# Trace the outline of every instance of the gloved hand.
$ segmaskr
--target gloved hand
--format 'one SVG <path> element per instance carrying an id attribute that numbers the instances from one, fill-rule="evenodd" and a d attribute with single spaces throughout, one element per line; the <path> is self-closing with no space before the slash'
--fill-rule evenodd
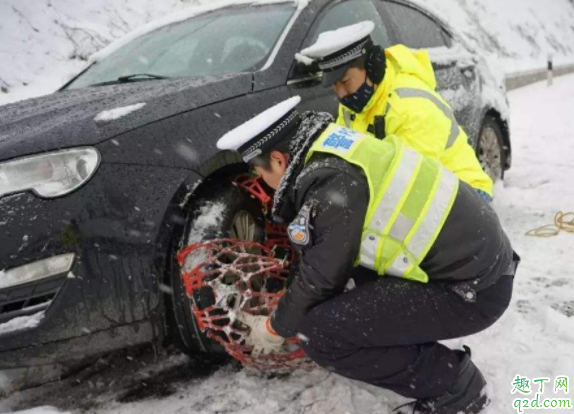
<path id="1" fill-rule="evenodd" d="M 266 355 L 267 354 L 280 351 L 284 340 L 284 338 L 277 334 L 272 328 L 270 324 L 270 318 L 266 316 L 260 316 L 252 315 L 242 311 L 237 312 L 237 319 L 252 329 L 249 335 L 246 339 L 246 345 L 253 346 L 252 356 L 256 357 L 262 354 Z"/>

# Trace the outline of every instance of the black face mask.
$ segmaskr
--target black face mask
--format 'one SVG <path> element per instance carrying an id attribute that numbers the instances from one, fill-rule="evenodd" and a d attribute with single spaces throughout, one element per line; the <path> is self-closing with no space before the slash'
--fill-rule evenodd
<path id="1" fill-rule="evenodd" d="M 346 96 L 339 101 L 348 108 L 357 113 L 361 113 L 372 97 L 375 91 L 374 86 L 369 86 L 365 78 L 365 81 L 359 88 L 355 93 Z"/>

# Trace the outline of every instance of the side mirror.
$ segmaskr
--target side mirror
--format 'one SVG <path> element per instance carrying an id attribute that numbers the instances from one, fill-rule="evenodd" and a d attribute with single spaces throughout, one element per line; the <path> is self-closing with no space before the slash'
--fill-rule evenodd
<path id="1" fill-rule="evenodd" d="M 289 76 L 289 84 L 311 81 L 315 81 L 322 82 L 323 73 L 320 69 L 316 61 L 310 62 L 304 62 L 300 59 L 296 59 L 292 67 L 291 72 Z"/>

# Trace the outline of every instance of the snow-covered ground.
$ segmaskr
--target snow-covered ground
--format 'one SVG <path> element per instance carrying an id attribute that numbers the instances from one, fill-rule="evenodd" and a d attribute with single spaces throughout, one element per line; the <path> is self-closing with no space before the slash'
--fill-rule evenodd
<path id="1" fill-rule="evenodd" d="M 512 382 L 517 375 L 531 379 L 567 375 L 574 381 L 574 361 L 572 357 L 574 338 L 574 285 L 573 270 L 574 234 L 562 233 L 552 238 L 525 237 L 527 230 L 552 222 L 555 211 L 574 211 L 574 188 L 572 181 L 574 166 L 574 75 L 558 78 L 551 89 L 542 83 L 510 92 L 513 150 L 513 167 L 507 174 L 504 184 L 497 187 L 495 205 L 515 248 L 523 259 L 516 278 L 513 301 L 505 315 L 487 331 L 464 339 L 448 341 L 451 346 L 466 344 L 472 347 L 475 361 L 489 380 L 488 390 L 493 401 L 485 414 L 504 414 L 513 412 Z M 15 393 L 0 401 L 0 413 L 37 408 L 25 414 L 49 414 L 85 411 L 97 414 L 270 414 L 275 413 L 296 414 L 385 414 L 405 400 L 392 393 L 339 377 L 321 369 L 269 377 L 261 373 L 240 369 L 232 363 L 210 369 L 207 363 L 174 354 L 153 361 L 153 352 L 131 355 L 123 354 L 96 364 L 66 380 Z M 553 384 L 546 384 L 544 398 L 573 396 L 553 393 Z M 552 412 L 572 412 L 572 410 L 552 410 Z"/>

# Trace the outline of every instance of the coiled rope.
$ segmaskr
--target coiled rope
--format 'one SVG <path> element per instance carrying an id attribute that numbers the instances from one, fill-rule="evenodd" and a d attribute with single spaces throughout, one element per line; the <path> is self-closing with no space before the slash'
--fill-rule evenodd
<path id="1" fill-rule="evenodd" d="M 538 237 L 553 237 L 557 235 L 562 231 L 570 233 L 574 233 L 574 212 L 565 213 L 561 212 L 557 212 L 554 218 L 554 223 L 537 228 L 531 230 L 526 233 L 527 236 Z"/>

